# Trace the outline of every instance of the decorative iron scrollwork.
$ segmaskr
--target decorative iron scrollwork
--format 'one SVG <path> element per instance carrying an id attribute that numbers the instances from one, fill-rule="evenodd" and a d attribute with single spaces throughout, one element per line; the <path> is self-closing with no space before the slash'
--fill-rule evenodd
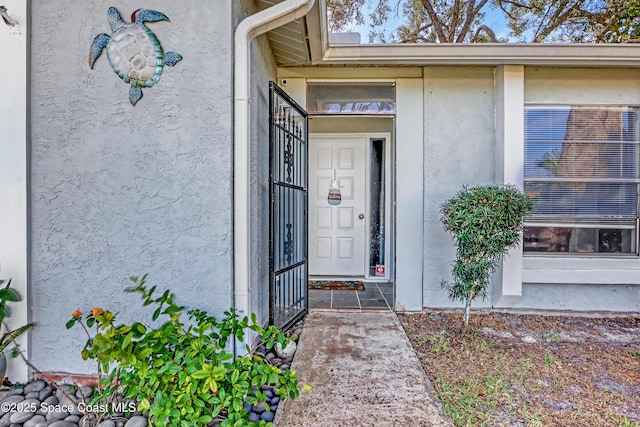
<path id="1" fill-rule="evenodd" d="M 294 246 L 292 230 L 293 225 L 291 223 L 287 223 L 285 226 L 287 230 L 286 239 L 283 243 L 283 251 L 287 262 L 290 263 L 292 262 L 293 254 L 293 248 Z"/>
<path id="2" fill-rule="evenodd" d="M 285 147 L 284 158 L 283 160 L 285 164 L 287 174 L 286 178 L 286 182 L 291 183 L 293 179 L 292 176 L 294 168 L 294 151 L 292 143 L 292 136 L 289 134 L 287 134 L 287 142 Z"/>

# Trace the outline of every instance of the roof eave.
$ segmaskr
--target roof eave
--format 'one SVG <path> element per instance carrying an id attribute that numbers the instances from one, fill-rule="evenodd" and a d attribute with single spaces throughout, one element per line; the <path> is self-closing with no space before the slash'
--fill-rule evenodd
<path id="1" fill-rule="evenodd" d="M 640 67 L 640 44 L 496 44 L 423 44 L 359 45 L 333 45 L 327 47 L 322 58 L 313 62 L 317 65 L 388 65 L 392 66 L 409 65 L 481 65 L 490 66 L 512 64 L 567 67 Z"/>

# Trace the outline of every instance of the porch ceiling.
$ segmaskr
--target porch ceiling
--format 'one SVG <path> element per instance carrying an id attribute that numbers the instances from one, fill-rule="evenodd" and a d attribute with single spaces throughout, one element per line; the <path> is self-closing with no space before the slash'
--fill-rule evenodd
<path id="1" fill-rule="evenodd" d="M 295 66 L 306 65 L 310 63 L 311 59 L 308 42 L 306 18 L 302 18 L 291 22 L 267 33 L 267 37 L 274 55 L 275 62 L 279 66 Z M 280 3 L 285 0 L 256 0 L 256 5 L 260 11 Z"/>

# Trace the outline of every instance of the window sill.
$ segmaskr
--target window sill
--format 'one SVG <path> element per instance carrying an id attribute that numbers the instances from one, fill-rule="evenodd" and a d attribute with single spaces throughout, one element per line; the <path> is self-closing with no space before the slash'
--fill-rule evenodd
<path id="1" fill-rule="evenodd" d="M 524 256 L 523 261 L 523 283 L 554 284 L 567 284 L 624 285 L 628 284 L 633 285 L 640 284 L 640 258 L 632 255 L 618 258 L 604 257 L 586 257 L 577 255 L 564 257 L 534 256 Z"/>

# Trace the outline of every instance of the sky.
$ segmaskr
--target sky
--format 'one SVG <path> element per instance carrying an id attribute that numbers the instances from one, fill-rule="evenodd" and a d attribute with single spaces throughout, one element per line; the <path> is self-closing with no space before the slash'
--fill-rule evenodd
<path id="1" fill-rule="evenodd" d="M 485 19 L 486 24 L 494 31 L 498 39 L 507 38 L 509 34 L 507 26 L 507 22 L 501 10 L 488 4 L 484 7 Z M 364 25 L 358 26 L 360 25 L 353 24 L 349 27 L 345 28 L 344 32 L 359 32 L 361 35 L 361 43 L 368 44 L 369 42 L 368 36 L 370 31 L 370 27 L 368 23 Z M 385 26 L 384 26 L 387 32 L 391 32 L 403 22 L 403 16 L 394 17 L 395 11 L 391 13 Z M 370 13 L 370 12 L 366 6 L 363 10 L 366 19 Z M 400 8 L 399 13 L 403 12 Z"/>

